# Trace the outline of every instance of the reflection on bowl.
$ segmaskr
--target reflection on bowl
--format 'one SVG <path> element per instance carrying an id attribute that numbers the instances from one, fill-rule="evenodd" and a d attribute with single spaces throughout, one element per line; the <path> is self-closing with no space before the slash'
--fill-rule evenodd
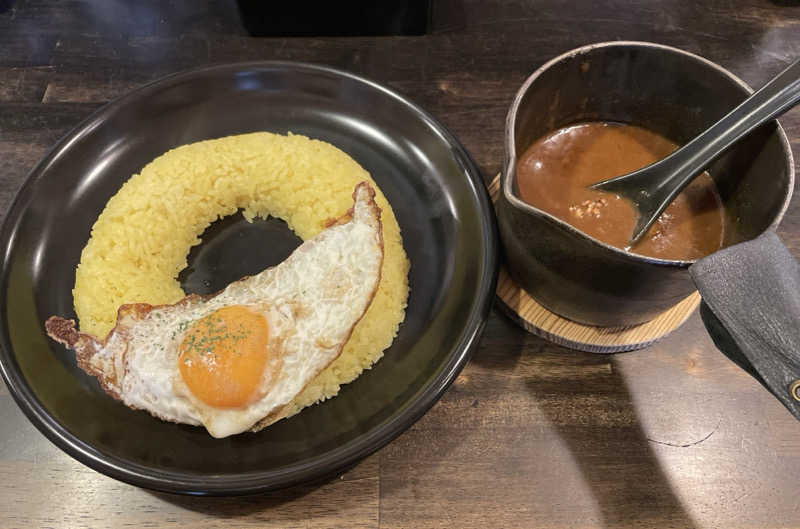
<path id="1" fill-rule="evenodd" d="M 632 254 L 608 245 L 581 232 L 556 217 L 521 200 L 516 173 L 517 158 L 532 142 L 559 128 L 583 121 L 609 121 L 636 124 L 682 145 L 710 126 L 748 96 L 751 90 L 737 77 L 701 57 L 670 47 L 640 42 L 609 42 L 582 47 L 555 58 L 534 72 L 519 90 L 507 116 L 505 141 L 506 153 L 498 209 L 499 225 L 509 272 L 516 281 L 549 310 L 576 321 L 599 326 L 630 325 L 648 321 L 690 294 L 695 289 L 686 270 L 695 260 L 667 260 Z M 777 121 L 759 128 L 708 167 L 721 197 L 727 219 L 723 247 L 753 238 L 778 224 L 789 202 L 793 186 L 793 164 L 789 143 Z"/>

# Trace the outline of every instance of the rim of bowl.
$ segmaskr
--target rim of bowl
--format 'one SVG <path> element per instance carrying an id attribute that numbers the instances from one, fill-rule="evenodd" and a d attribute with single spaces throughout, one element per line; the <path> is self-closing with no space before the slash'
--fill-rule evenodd
<path id="1" fill-rule="evenodd" d="M 723 74 L 743 88 L 746 94 L 751 94 L 755 91 L 740 78 L 721 66 L 699 55 L 667 45 L 643 41 L 604 41 L 575 48 L 550 59 L 534 71 L 525 81 L 517 92 L 507 114 L 506 119 L 504 139 L 505 143 L 505 158 L 502 173 L 502 189 L 504 198 L 514 207 L 530 213 L 546 217 L 564 229 L 580 235 L 620 257 L 644 263 L 670 267 L 688 267 L 699 259 L 685 260 L 662 259 L 625 251 L 586 234 L 559 218 L 523 201 L 513 193 L 508 176 L 510 167 L 516 174 L 516 148 L 514 138 L 517 111 L 522 100 L 532 84 L 546 71 L 556 64 L 563 61 L 599 48 L 610 47 L 637 47 L 656 48 L 683 56 L 701 63 Z M 771 223 L 763 231 L 775 228 L 781 221 L 789 205 L 794 190 L 794 161 L 790 144 L 783 128 L 776 118 L 776 130 L 784 152 L 788 178 L 788 191 L 782 204 Z"/>
<path id="2" fill-rule="evenodd" d="M 43 435 L 73 458 L 99 472 L 129 484 L 163 492 L 193 495 L 230 496 L 266 492 L 327 478 L 349 467 L 388 444 L 421 418 L 441 397 L 462 370 L 477 345 L 491 310 L 498 273 L 498 231 L 490 200 L 479 169 L 469 153 L 455 136 L 433 116 L 406 97 L 373 80 L 329 66 L 291 61 L 247 61 L 194 68 L 176 72 L 147 83 L 122 95 L 100 107 L 63 136 L 39 161 L 29 173 L 12 202 L 0 227 L 0 240 L 5 241 L 5 247 L 0 255 L 0 271 L 6 269 L 21 215 L 31 199 L 33 187 L 49 163 L 73 142 L 101 124 L 106 115 L 152 91 L 171 83 L 184 82 L 217 71 L 234 71 L 251 68 L 267 69 L 286 68 L 342 77 L 376 90 L 397 101 L 425 123 L 448 144 L 477 199 L 480 215 L 481 239 L 485 252 L 479 290 L 475 294 L 467 322 L 453 348 L 454 352 L 422 387 L 392 416 L 371 431 L 320 456 L 288 466 L 262 472 L 237 473 L 221 479 L 185 471 L 166 471 L 142 465 L 102 452 L 70 432 L 53 417 L 32 391 L 11 352 L 11 345 L 5 338 L 6 332 L 0 333 L 0 373 L 16 403 L 31 422 Z M 0 326 L 6 315 L 4 302 L 0 307 Z"/>

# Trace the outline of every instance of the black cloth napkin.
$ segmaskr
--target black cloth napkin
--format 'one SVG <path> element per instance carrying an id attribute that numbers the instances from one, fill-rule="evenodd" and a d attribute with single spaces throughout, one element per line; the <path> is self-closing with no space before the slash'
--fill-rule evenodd
<path id="1" fill-rule="evenodd" d="M 774 232 L 767 232 L 756 239 L 723 249 L 700 260 L 690 267 L 689 271 L 702 297 L 701 317 L 716 346 L 727 356 L 754 377 L 780 400 L 795 417 L 800 419 L 800 400 L 793 393 L 793 387 L 800 379 L 800 266 Z"/>

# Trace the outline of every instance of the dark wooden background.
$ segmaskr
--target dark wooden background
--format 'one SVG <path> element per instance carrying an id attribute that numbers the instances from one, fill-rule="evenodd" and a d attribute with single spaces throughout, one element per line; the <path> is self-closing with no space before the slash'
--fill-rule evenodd
<path id="1" fill-rule="evenodd" d="M 706 527 L 745 528 L 800 527 L 800 425 L 761 387 L 715 350 L 696 315 L 669 338 L 643 351 L 615 356 L 598 356 L 566 350 L 523 332 L 494 310 L 476 355 L 441 401 L 409 431 L 338 479 L 324 484 L 240 499 L 179 497 L 145 491 L 115 481 L 80 465 L 54 447 L 28 423 L 0 383 L 0 527 L 228 527 Z M 434 114 L 462 140 L 487 176 L 495 174 L 501 166 L 503 122 L 508 105 L 524 78 L 547 59 L 576 46 L 606 40 L 645 40 L 672 45 L 704 55 L 756 87 L 800 55 L 800 3 L 788 0 L 534 1 L 434 0 L 432 33 L 422 37 L 248 38 L 233 1 L 2 0 L 0 16 L 0 212 L 4 213 L 27 173 L 57 139 L 102 104 L 143 83 L 178 70 L 216 63 L 268 59 L 307 61 L 335 66 L 373 78 L 403 93 Z M 796 256 L 800 256 L 800 205 L 792 204 L 779 232 Z M 800 113 L 796 110 L 782 119 L 796 155 L 800 155 Z"/>

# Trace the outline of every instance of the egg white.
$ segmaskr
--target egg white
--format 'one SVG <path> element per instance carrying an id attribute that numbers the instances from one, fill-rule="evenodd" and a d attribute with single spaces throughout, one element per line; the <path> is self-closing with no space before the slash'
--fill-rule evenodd
<path id="1" fill-rule="evenodd" d="M 164 420 L 204 426 L 213 437 L 223 437 L 249 430 L 259 422 L 267 424 L 282 418 L 281 411 L 306 385 L 309 381 L 339 355 L 353 328 L 367 309 L 377 288 L 383 256 L 379 210 L 372 199 L 373 193 L 366 183 L 356 187 L 352 219 L 322 231 L 318 236 L 305 242 L 288 258 L 278 266 L 233 283 L 208 300 L 192 295 L 173 305 L 153 306 L 140 304 L 121 307 L 116 326 L 104 343 L 73 330 L 69 337 L 48 320 L 48 332 L 56 339 L 74 348 L 80 365 L 85 358 L 85 369 L 98 377 L 105 388 L 130 407 L 146 410 Z M 239 305 L 265 316 L 269 332 L 267 358 L 272 364 L 266 367 L 257 391 L 258 399 L 240 408 L 218 408 L 207 405 L 193 395 L 182 379 L 178 365 L 180 343 L 192 323 L 225 306 Z M 62 325 L 66 320 L 51 318 Z"/>

